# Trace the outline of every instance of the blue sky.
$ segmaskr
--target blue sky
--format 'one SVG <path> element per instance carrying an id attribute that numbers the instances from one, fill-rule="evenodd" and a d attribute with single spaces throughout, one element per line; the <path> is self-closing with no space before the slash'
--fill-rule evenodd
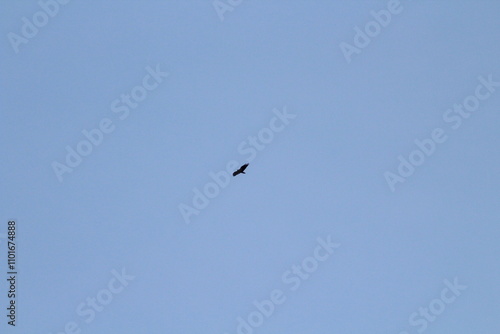
<path id="1" fill-rule="evenodd" d="M 0 135 L 2 139 L 0 250 L 2 333 L 260 333 L 455 333 L 492 333 L 499 329 L 500 294 L 498 177 L 500 126 L 500 16 L 500 3 L 493 1 L 228 1 L 151 1 L 44 1 L 3 2 L 1 14 L 1 104 Z M 15 219 L 17 226 L 16 329 L 7 324 L 7 221 Z M 250 161 L 246 175 L 228 176 L 232 168 Z"/>

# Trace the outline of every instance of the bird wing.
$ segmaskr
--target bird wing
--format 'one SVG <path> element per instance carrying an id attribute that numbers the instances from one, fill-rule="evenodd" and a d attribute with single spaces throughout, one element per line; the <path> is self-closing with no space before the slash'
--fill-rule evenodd
<path id="1" fill-rule="evenodd" d="M 245 163 L 247 164 L 242 165 L 239 169 L 234 172 L 233 171 L 233 176 L 235 176 L 242 173 L 246 169 L 249 164 L 250 163 Z"/>

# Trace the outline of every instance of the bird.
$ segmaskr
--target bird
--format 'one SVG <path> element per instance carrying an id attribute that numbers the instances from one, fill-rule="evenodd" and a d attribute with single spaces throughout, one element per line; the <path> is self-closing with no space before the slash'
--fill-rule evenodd
<path id="1" fill-rule="evenodd" d="M 234 172 L 233 173 L 233 177 L 238 175 L 239 174 L 247 174 L 244 172 L 247 167 L 248 167 L 249 163 L 245 163 L 247 164 L 242 165 L 239 169 Z"/>

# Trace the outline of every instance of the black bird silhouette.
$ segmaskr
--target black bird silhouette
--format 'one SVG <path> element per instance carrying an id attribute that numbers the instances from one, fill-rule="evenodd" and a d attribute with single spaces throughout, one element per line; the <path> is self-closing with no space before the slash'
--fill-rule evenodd
<path id="1" fill-rule="evenodd" d="M 234 172 L 233 173 L 233 177 L 237 175 L 242 173 L 243 174 L 247 174 L 244 172 L 247 167 L 248 167 L 249 163 L 245 163 L 247 164 L 242 165 L 239 169 Z"/>

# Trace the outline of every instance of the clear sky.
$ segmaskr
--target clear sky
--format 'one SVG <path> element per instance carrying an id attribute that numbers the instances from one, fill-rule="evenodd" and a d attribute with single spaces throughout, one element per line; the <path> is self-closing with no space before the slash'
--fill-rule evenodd
<path id="1" fill-rule="evenodd" d="M 222 0 L 184 1 L 2 1 L 0 15 L 1 140 L 0 263 L 0 333 L 90 333 L 331 334 L 496 333 L 500 328 L 500 243 L 499 166 L 500 118 L 500 1 L 302 1 Z M 8 298 L 7 223 L 16 220 L 16 298 Z M 9 326 L 6 307 L 15 300 L 16 327 Z M 246 175 L 231 176 L 227 173 L 250 161 Z"/>

